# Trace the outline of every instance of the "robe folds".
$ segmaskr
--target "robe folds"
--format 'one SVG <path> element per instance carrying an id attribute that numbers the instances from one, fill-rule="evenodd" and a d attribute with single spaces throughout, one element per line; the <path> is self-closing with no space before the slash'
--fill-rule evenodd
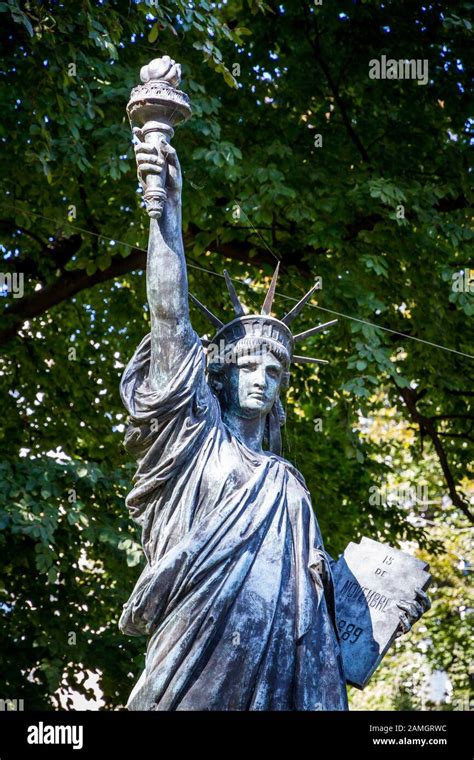
<path id="1" fill-rule="evenodd" d="M 130 696 L 127 709 L 167 711 L 184 710 L 346 710 L 347 698 L 339 644 L 335 626 L 334 599 L 329 556 L 325 553 L 311 498 L 301 474 L 286 459 L 270 453 L 257 454 L 240 441 L 222 421 L 219 402 L 207 383 L 204 352 L 197 334 L 187 354 L 176 357 L 172 381 L 158 391 L 148 384 L 151 342 L 149 333 L 138 347 L 122 376 L 121 393 L 130 421 L 125 440 L 126 449 L 139 461 L 133 488 L 125 501 L 132 517 L 141 528 L 146 564 L 122 613 L 119 625 L 124 634 L 149 636 L 145 669 Z"/>

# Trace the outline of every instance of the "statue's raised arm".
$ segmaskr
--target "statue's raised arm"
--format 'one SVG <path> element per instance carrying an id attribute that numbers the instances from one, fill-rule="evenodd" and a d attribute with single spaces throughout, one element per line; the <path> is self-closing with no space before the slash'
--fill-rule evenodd
<path id="1" fill-rule="evenodd" d="M 128 112 L 134 135 L 138 174 L 150 220 L 147 266 L 147 292 L 151 321 L 151 343 L 150 384 L 157 389 L 166 385 L 173 375 L 174 369 L 193 341 L 193 333 L 189 318 L 187 274 L 181 228 L 181 204 L 182 176 L 177 154 L 170 141 L 174 133 L 173 126 L 190 116 L 189 102 L 185 94 L 175 88 L 180 79 L 180 67 L 167 55 L 143 67 L 141 71 L 142 84 L 133 90 L 128 107 Z"/>

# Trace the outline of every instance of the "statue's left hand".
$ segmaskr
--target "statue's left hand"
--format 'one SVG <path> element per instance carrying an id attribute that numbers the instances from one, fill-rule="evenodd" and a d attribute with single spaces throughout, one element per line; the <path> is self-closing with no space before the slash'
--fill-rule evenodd
<path id="1" fill-rule="evenodd" d="M 396 635 L 397 638 L 404 634 L 408 633 L 411 629 L 415 622 L 419 620 L 424 613 L 430 609 L 431 603 L 428 596 L 421 588 L 415 589 L 416 595 L 414 601 L 401 600 L 397 605 L 400 610 L 400 619 L 399 628 Z"/>
<path id="2" fill-rule="evenodd" d="M 181 197 L 182 183 L 181 169 L 176 151 L 172 146 L 163 139 L 159 148 L 145 142 L 142 130 L 135 126 L 133 133 L 135 140 L 135 145 L 134 149 L 136 158 L 138 178 L 142 189 L 145 190 L 146 184 L 146 177 L 149 173 L 158 175 L 162 173 L 165 162 L 167 166 L 166 181 L 166 188 L 168 192 L 168 199 L 172 201 L 179 201 Z"/>

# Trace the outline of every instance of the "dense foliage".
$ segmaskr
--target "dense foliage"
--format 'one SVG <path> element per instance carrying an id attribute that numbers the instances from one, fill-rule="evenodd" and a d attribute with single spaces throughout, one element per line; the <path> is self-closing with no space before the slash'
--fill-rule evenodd
<path id="1" fill-rule="evenodd" d="M 142 563 L 137 533 L 123 506 L 134 469 L 122 446 L 125 415 L 117 390 L 121 372 L 149 325 L 143 275 L 148 220 L 141 207 L 125 105 L 143 64 L 166 53 L 182 63 L 183 87 L 192 100 L 193 118 L 174 137 L 184 173 L 184 233 L 191 291 L 224 318 L 231 314 L 221 275 L 226 266 L 249 308 L 258 308 L 277 258 L 282 264 L 275 314 L 283 315 L 320 275 L 323 286 L 296 324 L 301 330 L 339 314 L 337 327 L 310 340 L 307 352 L 331 360 L 327 368 L 295 368 L 289 393 L 285 453 L 305 474 L 329 551 L 335 555 L 363 534 L 417 551 L 433 565 L 433 609 L 383 666 L 367 691 L 354 697 L 355 707 L 419 709 L 422 673 L 438 669 L 448 675 L 453 693 L 445 708 L 465 705 L 470 660 L 467 593 L 469 540 L 474 494 L 472 455 L 474 408 L 474 297 L 467 280 L 474 262 L 469 210 L 469 3 L 349 1 L 335 3 L 246 1 L 149 3 L 124 0 L 11 0 L 0 3 L 2 47 L 0 132 L 2 273 L 24 277 L 24 296 L 16 298 L 8 278 L 0 303 L 0 389 L 2 401 L 0 488 L 0 644 L 1 698 L 24 698 L 26 709 L 56 707 L 59 687 L 90 697 L 83 672 L 97 673 L 106 709 L 122 706 L 143 663 L 144 641 L 122 637 L 116 623 Z M 383 56 L 427 60 L 429 81 L 370 79 L 369 61 Z M 427 490 L 422 504 L 393 490 L 403 485 Z M 392 489 L 395 498 L 375 499 L 374 489 Z M 193 321 L 200 334 L 209 328 L 193 309 Z"/>

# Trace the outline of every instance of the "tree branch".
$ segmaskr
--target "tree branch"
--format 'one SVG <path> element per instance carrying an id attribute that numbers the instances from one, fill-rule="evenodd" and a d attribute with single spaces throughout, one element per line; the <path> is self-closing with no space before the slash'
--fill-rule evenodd
<path id="1" fill-rule="evenodd" d="M 305 26 L 306 37 L 313 52 L 314 57 L 324 74 L 335 101 L 339 109 L 343 123 L 350 138 L 356 147 L 364 162 L 370 164 L 369 156 L 362 142 L 354 129 L 344 101 L 328 66 L 322 56 L 319 40 L 319 33 L 316 16 L 309 13 L 307 3 L 303 3 L 307 22 Z M 311 20 L 314 31 L 314 37 L 311 37 L 308 31 Z"/>
<path id="2" fill-rule="evenodd" d="M 110 266 L 103 270 L 98 270 L 90 276 L 85 270 L 64 271 L 60 276 L 40 289 L 21 299 L 6 305 L 2 315 L 2 323 L 6 324 L 0 331 L 0 345 L 4 344 L 15 336 L 25 321 L 41 315 L 80 292 L 96 285 L 138 269 L 146 269 L 146 250 L 134 248 L 126 259 L 119 255 L 113 257 Z M 245 242 L 223 243 L 214 241 L 207 246 L 223 257 L 264 266 L 273 265 L 274 261 L 270 252 L 265 250 L 250 259 L 248 255 L 249 244 Z M 74 238 L 68 238 L 70 244 L 68 251 L 63 253 L 63 260 L 69 260 L 80 246 L 81 239 L 78 234 L 74 239 L 74 245 L 70 245 Z M 190 227 L 185 237 L 185 243 L 191 244 L 198 230 Z"/>
<path id="3" fill-rule="evenodd" d="M 474 438 L 473 438 L 468 435 L 463 434 L 461 433 L 457 434 L 453 433 L 447 433 L 439 432 L 438 435 L 443 437 L 456 438 L 460 438 L 467 441 L 474 443 Z"/>
<path id="4" fill-rule="evenodd" d="M 432 442 L 438 457 L 448 489 L 450 497 L 454 505 L 460 509 L 470 522 L 474 524 L 474 516 L 471 512 L 468 505 L 457 492 L 455 482 L 449 464 L 448 460 L 434 422 L 432 418 L 427 417 L 420 413 L 417 408 L 417 394 L 413 389 L 401 387 L 393 380 L 397 390 L 403 399 L 412 418 L 419 427 L 421 432 L 426 433 Z"/>
<path id="5" fill-rule="evenodd" d="M 2 316 L 2 321 L 7 321 L 7 327 L 0 330 L 0 345 L 5 343 L 17 333 L 24 321 L 36 317 L 68 299 L 79 292 L 116 277 L 127 273 L 135 269 L 144 269 L 146 265 L 146 252 L 140 249 L 133 249 L 130 255 L 126 258 L 119 256 L 114 257 L 109 267 L 103 271 L 97 270 L 93 275 L 88 275 L 85 270 L 66 271 L 53 282 L 23 298 L 6 307 Z"/>
<path id="6" fill-rule="evenodd" d="M 435 415 L 430 418 L 430 419 L 434 420 L 439 419 L 437 420 L 459 419 L 467 419 L 474 420 L 474 415 L 468 414 L 443 414 L 439 415 Z"/>
<path id="7" fill-rule="evenodd" d="M 23 227 L 17 224 L 13 221 L 8 219 L 0 219 L 0 225 L 4 226 L 8 228 L 14 232 L 18 231 L 23 234 L 26 235 L 39 244 L 43 247 L 47 246 L 48 243 L 39 236 L 30 230 Z"/>

